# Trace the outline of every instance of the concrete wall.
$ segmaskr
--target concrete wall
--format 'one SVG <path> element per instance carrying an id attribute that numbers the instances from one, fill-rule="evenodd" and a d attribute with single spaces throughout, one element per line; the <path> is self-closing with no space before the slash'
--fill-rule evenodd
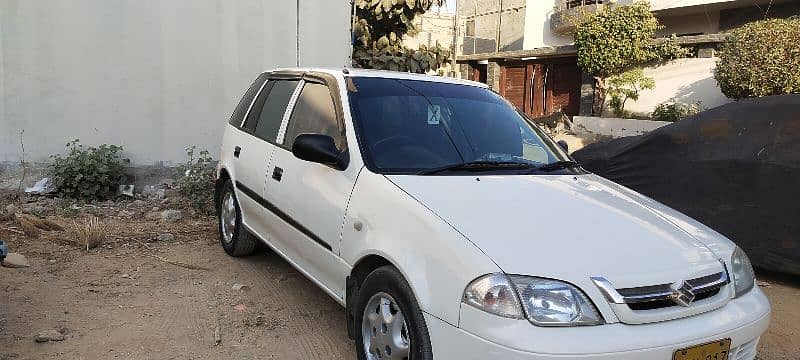
<path id="1" fill-rule="evenodd" d="M 645 120 L 597 117 L 574 116 L 572 120 L 572 129 L 577 135 L 584 136 L 594 136 L 618 138 L 621 137 L 642 135 L 658 128 L 671 124 L 671 122 Z M 578 149 L 569 149 L 573 151 Z"/>
<path id="2" fill-rule="evenodd" d="M 560 1 L 556 0 L 534 0 L 528 2 L 526 12 L 524 38 L 524 49 L 528 50 L 545 47 L 566 45 L 574 43 L 572 34 L 565 35 L 561 35 L 551 32 L 550 19 Z"/>
<path id="3" fill-rule="evenodd" d="M 640 114 L 649 114 L 659 104 L 673 99 L 685 103 L 694 103 L 701 100 L 703 107 L 708 108 L 716 107 L 732 101 L 722 94 L 713 75 L 717 58 L 692 58 L 672 61 L 664 65 L 645 69 L 645 75 L 655 78 L 655 89 L 641 92 L 639 101 L 633 102 L 629 100 L 626 104 L 626 110 Z"/>
<path id="4" fill-rule="evenodd" d="M 462 54 L 470 54 L 492 52 L 498 50 L 497 41 L 499 29 L 499 51 L 523 50 L 523 38 L 525 30 L 526 2 L 530 2 L 525 0 L 456 0 L 460 28 L 459 32 L 460 36 L 459 40 Z M 475 36 L 466 36 L 466 24 L 469 20 L 475 22 Z"/>
<path id="5" fill-rule="evenodd" d="M 679 35 L 696 34 L 714 34 L 719 33 L 720 11 L 707 11 L 709 12 L 695 14 L 668 16 L 658 16 L 659 20 L 664 28 L 658 31 L 656 36 L 670 36 L 673 34 Z"/>
<path id="6" fill-rule="evenodd" d="M 18 162 L 20 158 L 19 134 L 22 130 L 28 161 L 44 161 L 51 154 L 63 151 L 67 140 L 78 138 L 86 145 L 121 144 L 134 165 L 170 164 L 184 161 L 184 147 L 192 144 L 216 154 L 222 130 L 240 96 L 259 72 L 269 68 L 295 66 L 298 57 L 296 40 L 298 11 L 296 1 L 246 0 L 233 1 L 219 0 L 0 0 L 0 162 Z M 300 5 L 299 56 L 301 65 L 342 67 L 348 63 L 349 48 L 350 6 L 347 1 L 301 0 Z"/>

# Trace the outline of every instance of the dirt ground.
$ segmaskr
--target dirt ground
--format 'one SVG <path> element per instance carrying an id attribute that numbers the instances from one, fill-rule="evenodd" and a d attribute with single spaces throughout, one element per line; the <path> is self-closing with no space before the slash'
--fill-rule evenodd
<path id="1" fill-rule="evenodd" d="M 184 219 L 171 223 L 156 219 L 157 211 L 176 206 L 141 202 L 83 208 L 65 214 L 61 211 L 34 211 L 55 220 L 67 229 L 63 232 L 46 232 L 34 239 L 22 234 L 14 219 L 0 223 L 0 239 L 7 240 L 13 252 L 23 253 L 32 267 L 17 269 L 0 267 L 0 359 L 355 359 L 353 342 L 346 337 L 344 309 L 274 253 L 261 250 L 257 255 L 237 259 L 227 256 L 217 243 L 217 233 L 213 217 L 193 216 L 183 207 Z M 761 285 L 773 304 L 773 323 L 761 341 L 760 359 L 800 359 L 800 286 L 775 279 L 766 279 Z M 82 224 L 90 214 L 110 214 L 100 219 L 109 226 L 107 245 L 88 251 L 78 244 L 75 224 Z M 54 330 L 67 335 L 64 341 L 39 343 L 34 340 L 39 332 Z M 175 237 L 155 240 L 167 232 Z M 234 284 L 247 285 L 243 290 L 233 289 Z"/>

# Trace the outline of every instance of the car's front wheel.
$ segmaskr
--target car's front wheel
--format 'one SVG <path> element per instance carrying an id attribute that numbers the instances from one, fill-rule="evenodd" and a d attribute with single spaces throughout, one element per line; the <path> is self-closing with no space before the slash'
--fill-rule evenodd
<path id="1" fill-rule="evenodd" d="M 358 292 L 356 324 L 360 324 L 356 329 L 356 351 L 360 360 L 396 359 L 403 360 L 428 360 L 433 359 L 431 343 L 423 315 L 409 285 L 397 269 L 390 266 L 385 266 L 375 270 L 367 276 Z"/>
<path id="2" fill-rule="evenodd" d="M 230 255 L 236 257 L 248 255 L 252 254 L 256 247 L 256 243 L 255 238 L 244 229 L 242 225 L 242 221 L 241 210 L 235 195 L 234 189 L 231 181 L 227 180 L 223 186 L 220 194 L 217 212 L 218 213 L 220 241 L 223 248 Z"/>

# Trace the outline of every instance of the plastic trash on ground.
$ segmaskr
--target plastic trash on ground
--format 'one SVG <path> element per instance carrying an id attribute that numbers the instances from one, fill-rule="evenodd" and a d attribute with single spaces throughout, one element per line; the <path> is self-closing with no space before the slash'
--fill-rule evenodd
<path id="1" fill-rule="evenodd" d="M 29 194 L 33 194 L 44 195 L 53 193 L 57 190 L 51 178 L 45 177 L 37 182 L 33 187 L 29 187 L 25 189 L 25 193 Z"/>

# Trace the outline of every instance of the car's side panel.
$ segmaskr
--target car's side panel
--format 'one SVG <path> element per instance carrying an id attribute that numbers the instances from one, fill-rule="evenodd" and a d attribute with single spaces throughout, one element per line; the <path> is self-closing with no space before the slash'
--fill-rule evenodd
<path id="1" fill-rule="evenodd" d="M 268 238 L 267 224 L 264 218 L 264 209 L 247 194 L 263 192 L 266 185 L 266 173 L 275 151 L 275 146 L 267 142 L 245 133 L 241 133 L 235 146 L 241 147 L 240 157 L 232 159 L 236 170 L 235 185 L 236 193 L 242 212 L 242 221 L 264 238 Z"/>
<path id="2" fill-rule="evenodd" d="M 392 183 L 386 177 L 364 170 L 358 179 L 345 220 L 342 237 L 342 257 L 348 264 L 355 264 L 361 259 L 369 255 L 380 255 L 396 266 L 408 281 L 423 311 L 454 325 L 458 325 L 459 309 L 464 290 L 470 282 L 481 275 L 501 271 L 498 267 L 476 247 L 444 221 Z"/>
<path id="3" fill-rule="evenodd" d="M 313 86 L 316 90 L 328 91 L 333 90 L 333 95 L 338 96 L 335 86 L 329 88 L 325 85 L 317 83 L 312 84 L 302 81 L 291 102 L 277 141 L 284 144 L 276 150 L 269 172 L 268 185 L 263 196 L 281 221 L 270 221 L 271 230 L 276 236 L 271 242 L 316 279 L 341 297 L 344 293 L 347 268 L 341 268 L 340 249 L 340 238 L 342 223 L 349 198 L 360 169 L 357 164 L 351 164 L 342 170 L 296 158 L 289 149 L 292 145 L 285 142 L 283 138 L 291 121 L 303 121 L 292 113 L 301 105 L 308 109 L 309 104 L 302 104 L 306 88 Z M 334 107 L 328 108 L 319 103 L 315 103 L 317 113 L 326 112 L 332 119 L 341 121 L 341 109 L 337 111 Z M 333 106 L 333 102 L 331 95 L 323 95 L 322 100 Z"/>

